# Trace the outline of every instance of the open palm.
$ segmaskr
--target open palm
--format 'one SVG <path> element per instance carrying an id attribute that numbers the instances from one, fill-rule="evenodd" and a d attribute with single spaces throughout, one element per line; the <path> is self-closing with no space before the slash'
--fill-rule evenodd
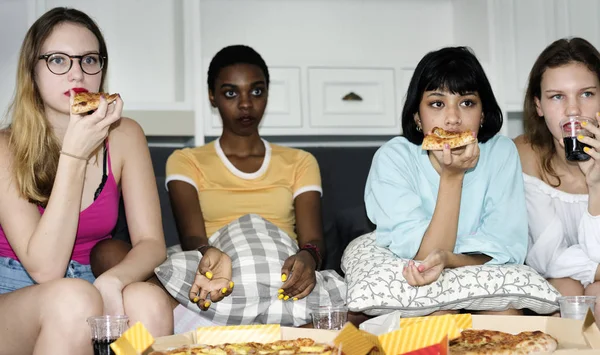
<path id="1" fill-rule="evenodd" d="M 230 295 L 233 289 L 232 274 L 232 263 L 230 257 L 216 248 L 211 247 L 206 250 L 204 255 L 200 261 L 193 284 L 190 290 L 190 300 L 198 305 L 201 310 L 207 310 L 210 306 L 211 302 L 217 302 Z"/>

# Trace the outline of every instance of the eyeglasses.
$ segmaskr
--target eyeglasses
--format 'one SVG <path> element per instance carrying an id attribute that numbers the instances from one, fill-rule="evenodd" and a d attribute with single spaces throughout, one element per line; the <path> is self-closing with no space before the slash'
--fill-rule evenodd
<path id="1" fill-rule="evenodd" d="M 51 72 L 57 75 L 63 75 L 71 70 L 73 63 L 73 59 L 79 59 L 79 64 L 82 71 L 89 75 L 94 75 L 98 73 L 102 70 L 106 58 L 97 53 L 93 53 L 82 55 L 70 55 L 58 52 L 56 53 L 52 53 L 38 56 L 38 60 L 45 60 L 48 68 Z"/>

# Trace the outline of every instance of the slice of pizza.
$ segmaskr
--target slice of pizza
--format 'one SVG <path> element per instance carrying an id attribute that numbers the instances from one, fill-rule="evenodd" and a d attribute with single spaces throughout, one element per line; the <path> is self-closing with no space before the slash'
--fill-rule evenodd
<path id="1" fill-rule="evenodd" d="M 452 355 L 526 355 L 552 352 L 556 350 L 558 346 L 557 340 L 548 334 L 540 331 L 524 332 L 515 335 L 498 331 L 469 329 L 462 332 L 460 337 L 450 342 L 450 351 Z"/>
<path id="2" fill-rule="evenodd" d="M 462 132 L 450 132 L 436 126 L 432 131 L 432 133 L 424 137 L 422 144 L 422 150 L 443 150 L 445 144 L 449 145 L 451 150 L 452 149 L 460 147 L 476 142 L 476 138 L 473 137 L 473 133 L 470 129 Z"/>
<path id="3" fill-rule="evenodd" d="M 74 114 L 84 114 L 88 112 L 96 110 L 99 106 L 100 102 L 100 96 L 104 97 L 109 104 L 113 102 L 118 98 L 119 94 L 115 93 L 110 95 L 105 93 L 80 92 L 75 94 L 72 106 L 71 107 L 71 112 Z"/>

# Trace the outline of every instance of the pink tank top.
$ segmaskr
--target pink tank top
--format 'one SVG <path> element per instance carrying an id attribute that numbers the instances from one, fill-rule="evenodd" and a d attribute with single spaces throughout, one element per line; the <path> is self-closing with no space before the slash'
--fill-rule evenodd
<path id="1" fill-rule="evenodd" d="M 95 244 L 102 240 L 111 238 L 111 232 L 115 227 L 118 216 L 119 199 L 120 197 L 117 185 L 112 170 L 110 156 L 107 141 L 106 146 L 108 176 L 105 185 L 96 200 L 84 210 L 80 212 L 79 222 L 73 251 L 71 259 L 81 264 L 90 265 L 90 253 Z M 0 257 L 7 257 L 18 260 L 7 239 L 0 225 Z M 38 207 L 40 214 L 44 214 L 44 208 Z"/>

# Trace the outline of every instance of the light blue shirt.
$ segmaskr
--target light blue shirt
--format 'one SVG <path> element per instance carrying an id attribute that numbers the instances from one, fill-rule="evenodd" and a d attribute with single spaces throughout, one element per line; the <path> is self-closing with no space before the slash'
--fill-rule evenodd
<path id="1" fill-rule="evenodd" d="M 454 254 L 480 253 L 490 256 L 489 264 L 523 264 L 527 252 L 528 234 L 527 215 L 521 166 L 517 150 L 511 139 L 497 135 L 484 143 L 479 144 L 480 156 L 476 167 L 466 172 L 463 182 L 456 242 Z M 376 245 L 388 248 L 400 258 L 413 259 L 417 253 L 432 218 L 437 199 L 440 177 L 432 165 L 426 151 L 402 137 L 396 137 L 384 144 L 375 154 L 366 184 L 365 195 L 366 210 L 369 218 L 376 226 Z"/>

